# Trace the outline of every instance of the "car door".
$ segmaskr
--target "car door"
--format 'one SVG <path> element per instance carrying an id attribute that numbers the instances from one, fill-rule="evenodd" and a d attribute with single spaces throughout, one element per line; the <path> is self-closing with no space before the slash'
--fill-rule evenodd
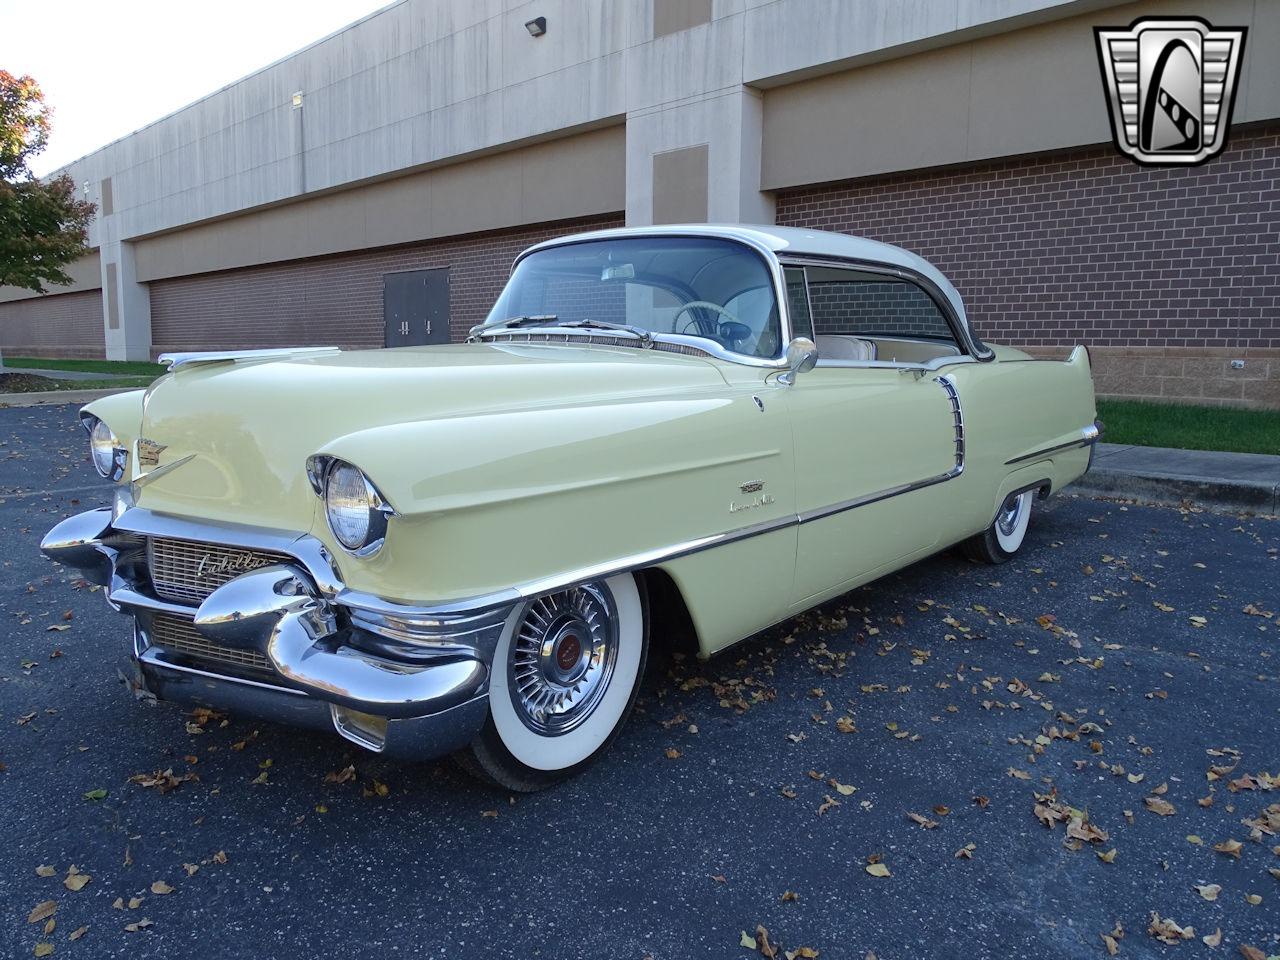
<path id="1" fill-rule="evenodd" d="M 862 272 L 822 269 L 823 282 L 808 282 L 811 316 L 794 323 L 800 330 L 810 321 L 820 348 L 818 366 L 797 378 L 787 400 L 793 421 L 797 511 L 801 521 L 793 601 L 801 607 L 916 555 L 926 554 L 941 538 L 938 511 L 944 507 L 946 481 L 958 475 L 962 456 L 959 396 L 944 370 L 926 371 L 918 364 L 898 364 L 865 356 L 876 339 L 856 335 L 870 331 L 903 332 L 903 323 L 893 324 L 893 313 L 919 309 L 920 288 L 899 289 Z M 794 291 L 789 298 L 793 315 L 797 312 L 797 297 Z"/>

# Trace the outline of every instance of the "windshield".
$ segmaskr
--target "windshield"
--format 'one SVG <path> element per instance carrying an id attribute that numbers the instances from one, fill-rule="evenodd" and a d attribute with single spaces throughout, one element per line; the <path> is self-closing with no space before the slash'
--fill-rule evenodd
<path id="1" fill-rule="evenodd" d="M 781 344 L 780 320 L 770 272 L 764 258 L 743 244 L 721 239 L 698 237 L 634 237 L 574 243 L 533 253 L 520 262 L 486 321 L 487 325 L 523 317 L 522 327 L 562 324 L 589 328 L 590 323 L 625 324 L 653 334 L 681 334 L 709 339 L 734 352 L 760 358 L 776 358 Z"/>

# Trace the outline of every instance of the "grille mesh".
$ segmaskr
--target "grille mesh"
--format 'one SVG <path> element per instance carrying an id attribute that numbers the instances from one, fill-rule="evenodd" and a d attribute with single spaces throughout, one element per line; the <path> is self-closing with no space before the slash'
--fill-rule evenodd
<path id="1" fill-rule="evenodd" d="M 231 664 L 241 667 L 266 672 L 270 672 L 270 664 L 266 657 L 258 651 L 221 646 L 200 635 L 191 620 L 172 614 L 158 613 L 153 616 L 150 640 L 156 646 L 200 660 Z"/>
<path id="2" fill-rule="evenodd" d="M 158 597 L 170 602 L 197 605 L 218 587 L 248 571 L 278 563 L 293 562 L 286 554 L 170 538 L 152 537 L 148 543 L 148 564 L 153 587 Z"/>

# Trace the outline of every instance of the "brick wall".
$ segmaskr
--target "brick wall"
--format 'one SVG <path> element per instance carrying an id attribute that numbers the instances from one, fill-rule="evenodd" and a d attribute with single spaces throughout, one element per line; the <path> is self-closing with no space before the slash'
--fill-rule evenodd
<path id="1" fill-rule="evenodd" d="M 483 320 L 501 291 L 517 253 L 535 242 L 569 233 L 622 225 L 621 214 L 609 217 L 539 225 L 387 249 L 383 249 L 151 282 L 153 352 L 189 350 L 332 344 L 349 348 L 381 347 L 384 343 L 383 274 L 449 266 L 451 336 L 460 341 L 472 325 Z"/>
<path id="2" fill-rule="evenodd" d="M 915 336 L 952 337 L 950 327 L 935 303 L 923 290 L 915 285 L 897 282 L 810 280 L 809 294 L 814 332 L 818 334 L 877 334 L 893 336 Z"/>
<path id="3" fill-rule="evenodd" d="M 0 303 L 0 347 L 7 356 L 30 356 L 101 359 L 105 356 L 101 290 L 88 290 L 71 293 L 52 293 L 46 296 Z"/>
<path id="4" fill-rule="evenodd" d="M 1092 347 L 1099 393 L 1202 402 L 1280 406 L 1280 124 L 1236 132 L 1224 154 L 1201 168 L 1142 168 L 1119 156 L 1110 145 L 989 163 L 958 169 L 893 175 L 779 193 L 777 223 L 854 233 L 901 245 L 933 261 L 960 289 L 976 331 L 984 338 L 1045 355 L 1059 354 L 1078 342 Z M 1231 368 L 1232 359 L 1245 360 L 1243 371 Z"/>

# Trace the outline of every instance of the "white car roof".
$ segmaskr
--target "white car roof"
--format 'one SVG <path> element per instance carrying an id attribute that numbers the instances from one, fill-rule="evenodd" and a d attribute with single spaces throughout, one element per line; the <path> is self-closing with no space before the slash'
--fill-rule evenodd
<path id="1" fill-rule="evenodd" d="M 972 336 L 962 298 L 948 279 L 927 260 L 903 248 L 866 238 L 839 233 L 784 226 L 730 224 L 679 224 L 652 226 L 615 228 L 565 236 L 542 242 L 523 252 L 522 256 L 533 251 L 568 243 L 595 240 L 650 236 L 704 236 L 735 240 L 770 250 L 777 256 L 806 255 L 846 259 L 907 269 L 931 280 L 947 298 L 960 320 Z"/>

